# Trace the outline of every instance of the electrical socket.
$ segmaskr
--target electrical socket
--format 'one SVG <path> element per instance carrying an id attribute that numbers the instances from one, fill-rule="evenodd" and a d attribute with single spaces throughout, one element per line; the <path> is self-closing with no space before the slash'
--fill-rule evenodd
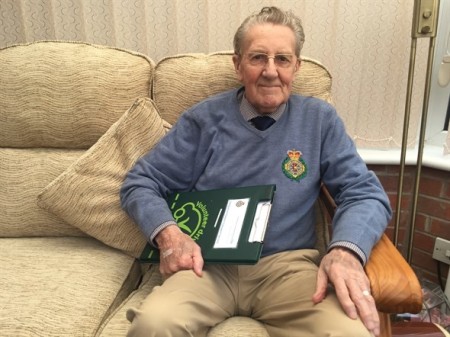
<path id="1" fill-rule="evenodd" d="M 450 264 L 450 241 L 443 239 L 438 237 L 436 239 L 433 254 L 433 259 L 440 261 L 447 264 Z"/>
<path id="2" fill-rule="evenodd" d="M 429 37 L 435 37 L 437 29 L 438 14 L 439 8 L 438 9 L 439 1 L 437 0 L 415 0 L 414 7 L 413 22 L 412 33 L 412 37 L 416 38 Z"/>

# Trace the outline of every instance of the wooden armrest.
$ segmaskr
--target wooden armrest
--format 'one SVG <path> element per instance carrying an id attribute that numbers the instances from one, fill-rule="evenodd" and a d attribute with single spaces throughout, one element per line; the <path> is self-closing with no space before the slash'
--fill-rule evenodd
<path id="1" fill-rule="evenodd" d="M 422 292 L 420 284 L 415 274 L 406 261 L 387 236 L 384 233 L 380 240 L 374 247 L 365 268 L 366 273 L 370 281 L 372 296 L 373 296 L 378 310 L 385 313 L 418 313 L 422 308 Z M 336 206 L 332 197 L 324 185 L 321 188 L 320 198 L 331 218 L 334 216 Z"/>
<path id="2" fill-rule="evenodd" d="M 422 291 L 421 286 L 413 270 L 396 248 L 387 236 L 384 233 L 382 237 L 374 247 L 365 268 L 371 284 L 371 291 L 379 311 L 387 313 L 418 313 L 422 308 Z"/>

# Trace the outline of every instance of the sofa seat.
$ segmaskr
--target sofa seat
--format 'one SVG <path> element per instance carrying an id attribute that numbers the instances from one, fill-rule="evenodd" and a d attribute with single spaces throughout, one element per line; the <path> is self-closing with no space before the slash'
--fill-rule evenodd
<path id="1" fill-rule="evenodd" d="M 78 337 L 93 336 L 101 323 L 136 287 L 141 274 L 140 268 L 133 258 L 107 246 L 94 239 L 86 237 L 50 237 L 36 238 L 0 238 L 0 304 L 1 336 L 15 336 Z"/>

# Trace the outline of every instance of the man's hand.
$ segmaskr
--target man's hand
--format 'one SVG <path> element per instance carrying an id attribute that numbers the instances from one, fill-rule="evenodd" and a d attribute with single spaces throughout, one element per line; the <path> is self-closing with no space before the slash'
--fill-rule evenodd
<path id="1" fill-rule="evenodd" d="M 373 297 L 370 294 L 370 283 L 364 270 L 358 258 L 351 251 L 344 248 L 334 248 L 323 258 L 319 267 L 316 290 L 312 300 L 316 304 L 320 302 L 325 298 L 328 285 L 330 282 L 334 287 L 338 299 L 343 309 L 350 318 L 355 319 L 359 316 L 364 324 L 371 333 L 377 337 L 380 333 L 380 321 Z"/>
<path id="2" fill-rule="evenodd" d="M 177 225 L 171 225 L 162 230 L 155 238 L 160 250 L 160 271 L 163 276 L 167 277 L 181 270 L 187 270 L 192 269 L 197 276 L 201 277 L 204 263 L 201 253 L 201 248 L 192 239 L 192 238 L 182 232 Z"/>

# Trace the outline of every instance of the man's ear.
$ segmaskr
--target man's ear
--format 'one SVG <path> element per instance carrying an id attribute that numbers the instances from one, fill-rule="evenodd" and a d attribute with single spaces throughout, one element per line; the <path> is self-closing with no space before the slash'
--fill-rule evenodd
<path id="1" fill-rule="evenodd" d="M 242 80 L 241 71 L 241 57 L 239 55 L 235 54 L 234 54 L 232 58 L 234 66 L 235 71 L 237 75 L 238 80 L 240 81 Z"/>
<path id="2" fill-rule="evenodd" d="M 295 66 L 295 73 L 297 73 L 301 66 L 301 60 L 302 59 L 298 58 L 296 63 Z"/>

